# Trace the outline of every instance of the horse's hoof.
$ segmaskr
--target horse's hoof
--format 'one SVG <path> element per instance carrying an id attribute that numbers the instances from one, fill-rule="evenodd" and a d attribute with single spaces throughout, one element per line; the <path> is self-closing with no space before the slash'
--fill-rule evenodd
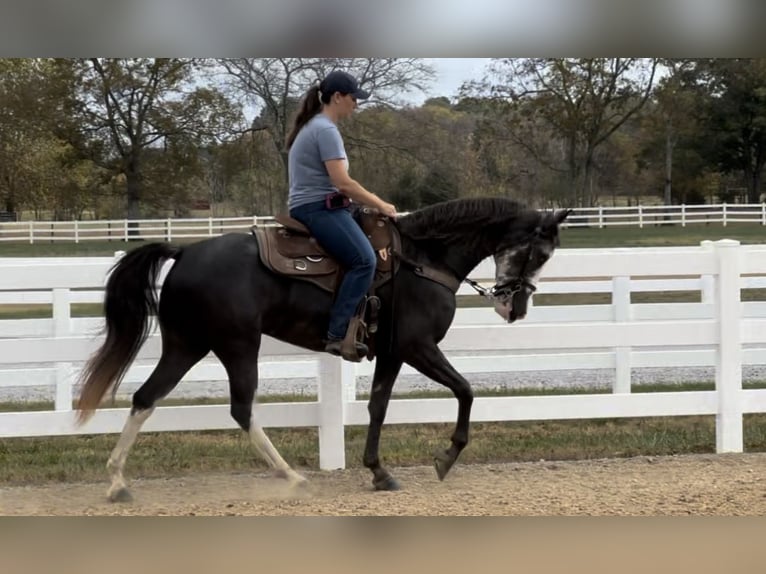
<path id="1" fill-rule="evenodd" d="M 304 477 L 291 469 L 278 469 L 274 471 L 274 476 L 281 479 L 287 480 L 291 488 L 303 487 L 308 485 L 309 481 Z"/>
<path id="2" fill-rule="evenodd" d="M 395 479 L 389 475 L 383 478 L 379 479 L 373 478 L 373 484 L 376 491 L 396 491 L 401 490 L 400 483 Z"/>
<path id="3" fill-rule="evenodd" d="M 120 487 L 114 490 L 110 490 L 108 493 L 108 498 L 110 502 L 115 503 L 123 503 L 132 502 L 133 498 L 129 490 L 125 487 Z"/>
<path id="4" fill-rule="evenodd" d="M 304 477 L 297 475 L 296 477 L 289 479 L 289 484 L 291 489 L 295 490 L 304 489 L 308 488 L 309 484 L 309 480 Z"/>
<path id="5" fill-rule="evenodd" d="M 437 452 L 434 457 L 434 466 L 438 477 L 441 482 L 445 477 L 448 473 L 453 465 L 455 461 L 447 452 Z"/>

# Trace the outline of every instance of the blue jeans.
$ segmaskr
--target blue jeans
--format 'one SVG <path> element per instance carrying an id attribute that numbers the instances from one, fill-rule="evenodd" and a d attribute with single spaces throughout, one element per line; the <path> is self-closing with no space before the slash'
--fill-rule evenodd
<path id="1" fill-rule="evenodd" d="M 331 339 L 344 339 L 351 318 L 371 285 L 376 267 L 376 255 L 368 239 L 349 211 L 345 208 L 330 210 L 322 202 L 295 207 L 290 210 L 290 216 L 307 226 L 320 245 L 342 265 L 345 271 L 342 281 L 337 290 L 331 312 L 327 336 Z"/>

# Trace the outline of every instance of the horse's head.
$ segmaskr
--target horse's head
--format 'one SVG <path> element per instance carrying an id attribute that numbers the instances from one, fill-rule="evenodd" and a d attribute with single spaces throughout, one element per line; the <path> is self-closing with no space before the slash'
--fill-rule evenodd
<path id="1" fill-rule="evenodd" d="M 501 242 L 494 256 L 496 267 L 496 282 L 493 292 L 495 300 L 495 309 L 509 324 L 526 316 L 529 299 L 536 289 L 536 281 L 543 266 L 550 258 L 559 243 L 559 226 L 569 214 L 571 210 L 561 210 L 554 213 L 541 214 L 537 220 L 527 224 L 522 232 L 515 231 L 509 235 L 507 239 Z"/>

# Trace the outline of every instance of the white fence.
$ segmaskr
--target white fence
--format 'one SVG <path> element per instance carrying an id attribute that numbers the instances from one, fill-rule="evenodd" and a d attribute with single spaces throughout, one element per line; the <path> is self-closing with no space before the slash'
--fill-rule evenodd
<path id="1" fill-rule="evenodd" d="M 545 268 L 537 294 L 611 292 L 611 305 L 533 306 L 526 320 L 507 326 L 488 308 L 460 308 L 442 347 L 457 369 L 471 378 L 471 374 L 542 370 L 615 369 L 614 392 L 607 394 L 476 398 L 473 410 L 473 421 L 505 421 L 696 415 L 716 415 L 717 452 L 742 452 L 743 413 L 766 412 L 766 390 L 742 390 L 742 365 L 766 364 L 766 302 L 741 302 L 740 289 L 766 288 L 766 246 L 740 246 L 737 242 L 725 240 L 696 247 L 559 250 Z M 0 386 L 55 385 L 55 411 L 0 413 L 0 437 L 43 436 L 120 432 L 128 409 L 102 408 L 86 426 L 76 429 L 72 409 L 73 381 L 81 364 L 99 343 L 100 319 L 71 317 L 72 302 L 98 302 L 111 258 L 0 259 L 0 304 L 52 303 L 53 319 L 0 320 Z M 267 338 L 262 345 L 261 379 L 318 377 L 319 400 L 295 403 L 267 403 L 258 408 L 266 427 L 319 427 L 320 468 L 327 469 L 345 467 L 344 425 L 364 425 L 368 420 L 366 402 L 355 399 L 355 376 L 372 374 L 373 363 L 351 364 L 326 355 L 307 355 L 304 350 Z M 715 366 L 715 391 L 631 393 L 631 369 L 638 367 L 675 367 L 680 366 Z M 145 430 L 158 431 L 236 428 L 226 405 L 160 407 L 148 421 Z M 451 399 L 392 399 L 386 423 L 455 422 L 458 403 Z M 699 302 L 644 304 L 631 303 L 631 294 L 646 291 L 697 291 Z M 125 381 L 144 381 L 160 353 L 160 338 L 154 334 L 143 348 Z M 185 380 L 224 380 L 224 370 L 211 356 L 189 372 Z M 492 278 L 494 270 L 487 260 L 471 276 L 476 279 Z M 473 293 L 465 285 L 460 293 Z"/>
<path id="2" fill-rule="evenodd" d="M 273 217 L 246 217 L 173 218 L 140 220 L 46 221 L 0 222 L 0 242 L 59 242 L 108 241 L 123 242 L 128 241 L 131 231 L 146 240 L 186 240 L 214 236 L 233 231 L 247 231 L 254 223 L 271 221 Z M 568 218 L 564 225 L 568 227 L 596 227 L 670 225 L 682 225 L 752 223 L 766 226 L 766 204 L 719 204 L 715 205 L 692 205 L 577 208 Z"/>

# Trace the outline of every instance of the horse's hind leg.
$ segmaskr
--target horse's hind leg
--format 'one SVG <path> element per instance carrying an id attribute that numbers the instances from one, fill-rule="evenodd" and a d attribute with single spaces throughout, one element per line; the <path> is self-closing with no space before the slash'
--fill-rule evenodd
<path id="1" fill-rule="evenodd" d="M 255 398 L 258 382 L 257 354 L 260 343 L 260 336 L 256 341 L 251 341 L 247 346 L 235 345 L 224 351 L 216 351 L 228 373 L 230 386 L 231 400 L 231 415 L 243 430 L 247 432 L 253 445 L 260 455 L 275 472 L 277 476 L 287 479 L 293 485 L 304 483 L 306 479 L 291 468 L 271 442 L 258 421 L 257 415 L 257 405 Z"/>
<path id="2" fill-rule="evenodd" d="M 123 475 L 123 471 L 128 454 L 142 426 L 154 410 L 156 401 L 167 395 L 177 384 L 188 370 L 205 355 L 207 351 L 192 352 L 166 347 L 157 365 L 148 379 L 133 395 L 132 408 L 119 439 L 110 456 L 106 466 L 112 480 L 107 495 L 110 501 L 117 502 L 128 501 L 132 499 Z"/>

